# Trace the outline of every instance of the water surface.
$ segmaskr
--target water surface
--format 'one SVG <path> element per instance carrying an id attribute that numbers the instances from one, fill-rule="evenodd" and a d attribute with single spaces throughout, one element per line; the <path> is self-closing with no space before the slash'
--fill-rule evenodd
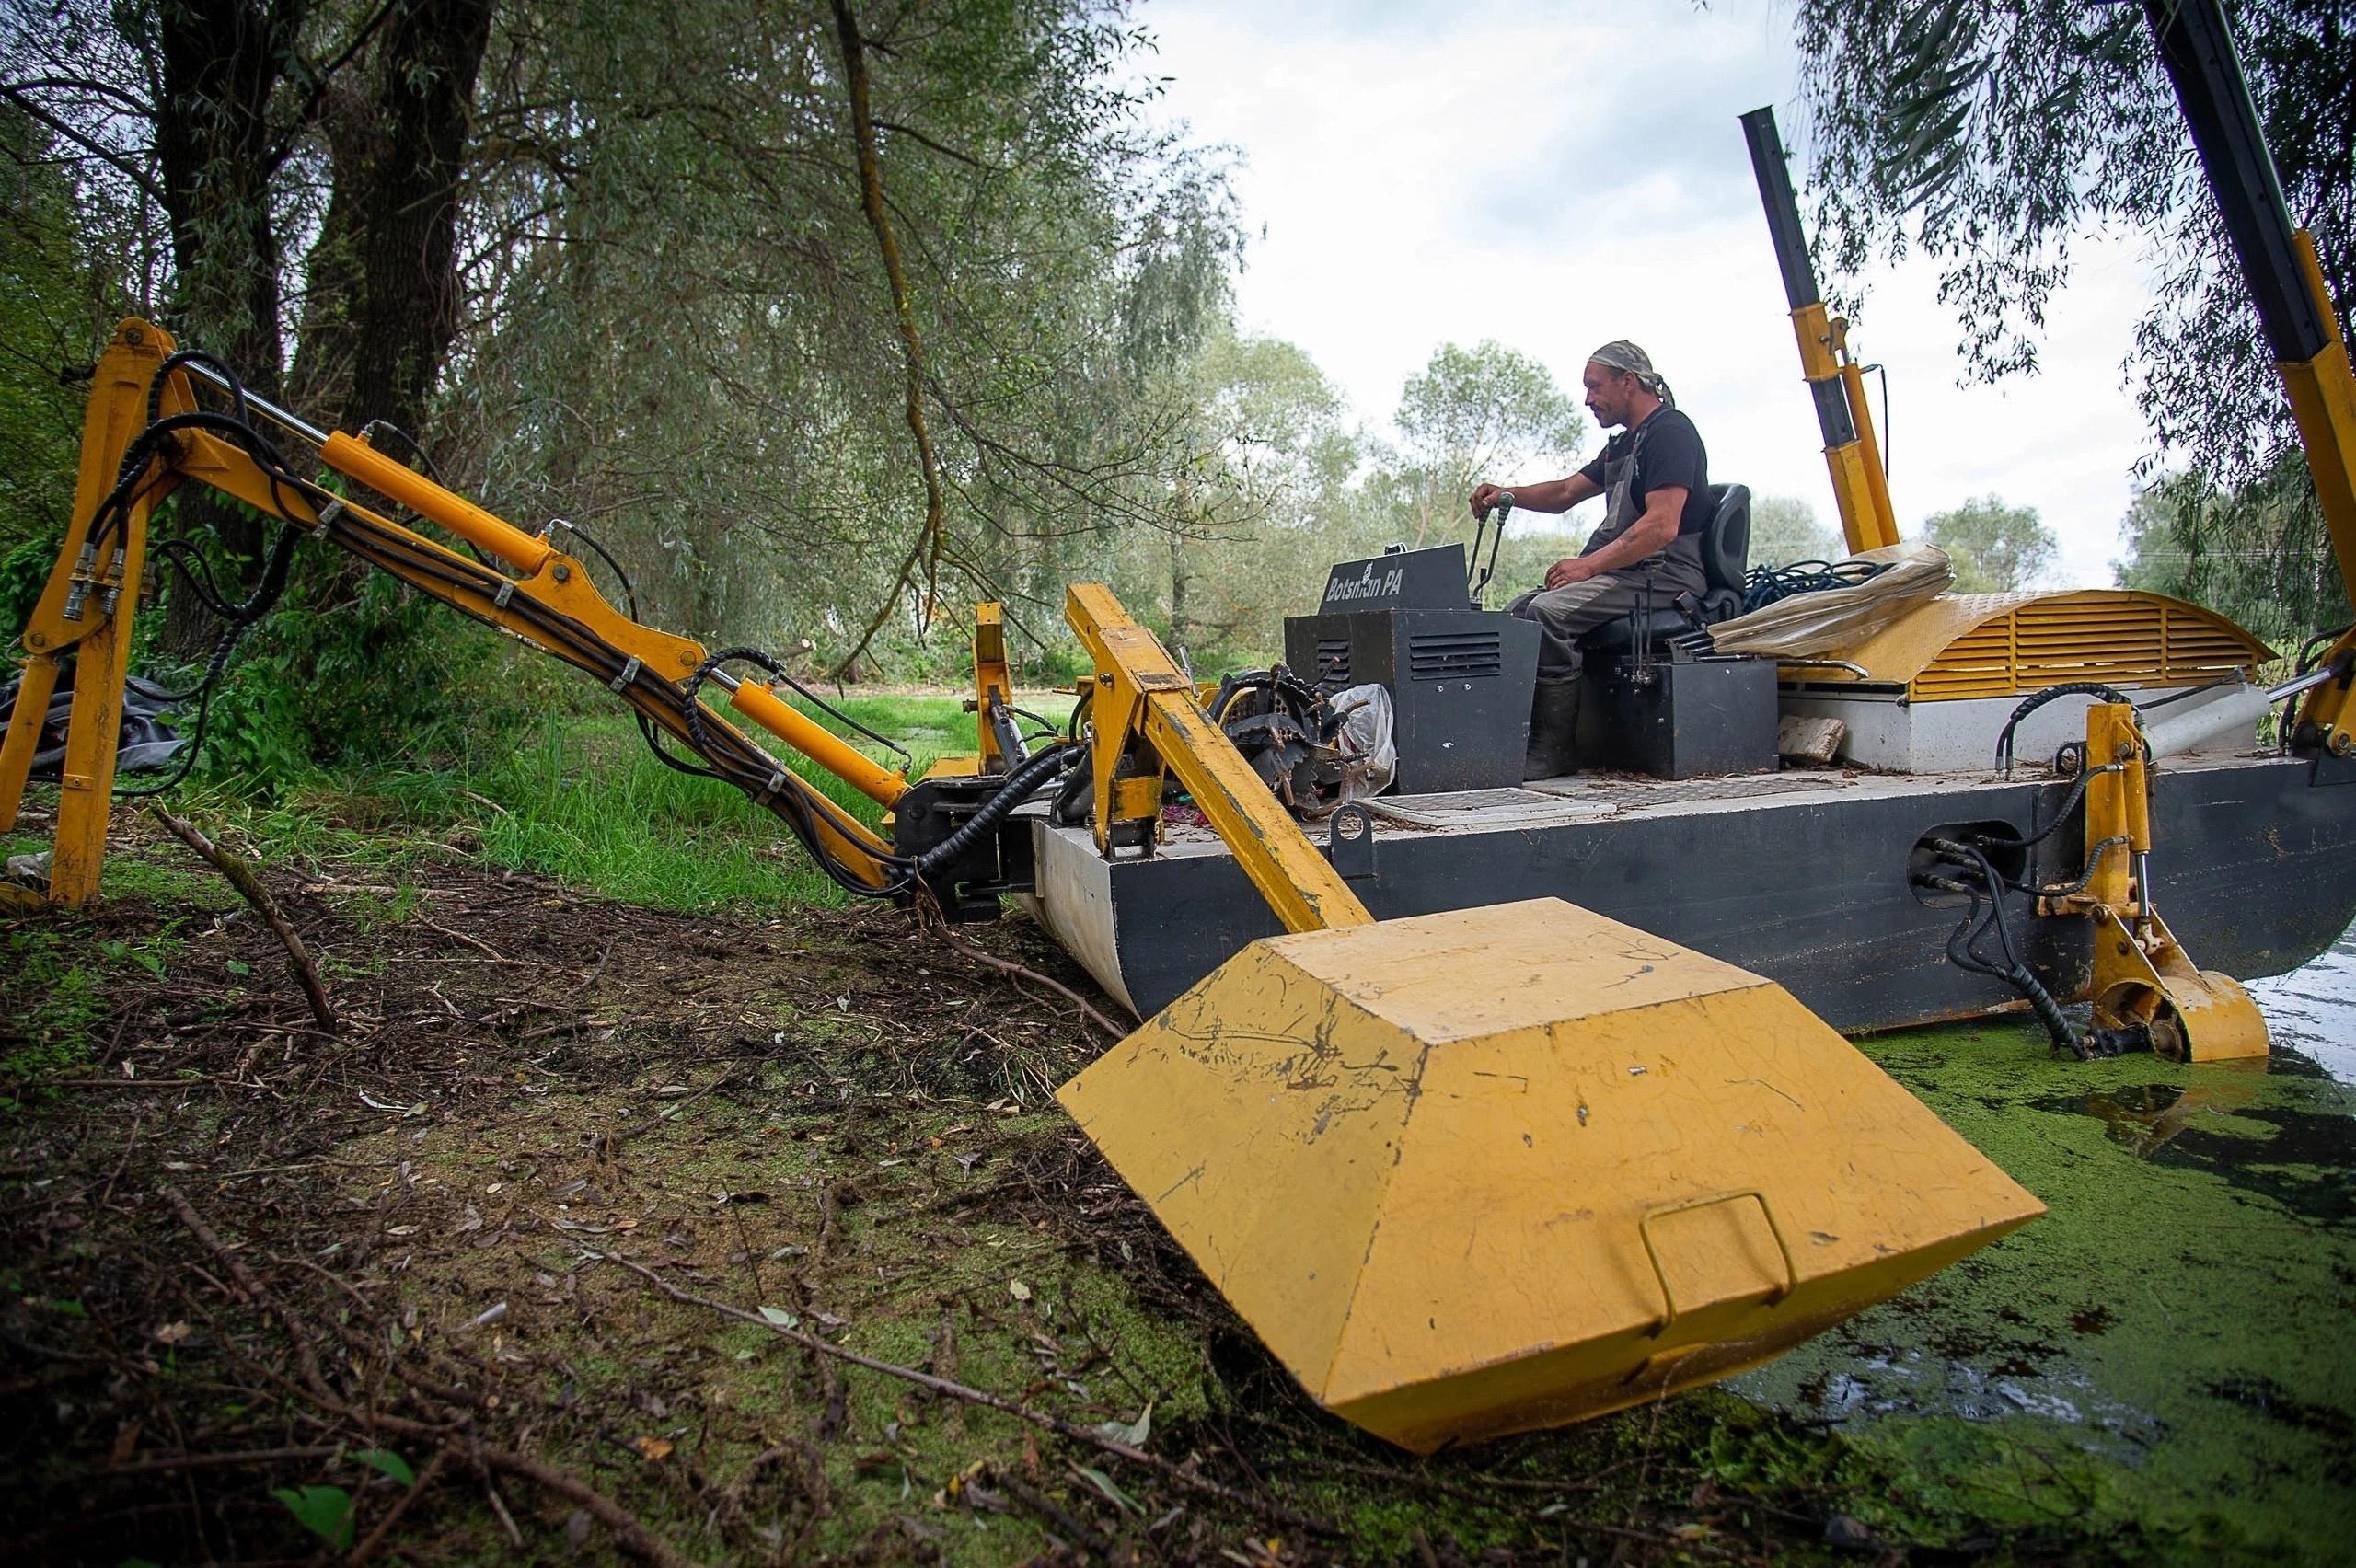
<path id="1" fill-rule="evenodd" d="M 2065 1519 L 2117 1526 L 2120 1538 L 2180 1560 L 2356 1560 L 2356 1353 L 2349 1348 L 2356 1269 L 2356 929 L 2301 972 L 2253 985 L 2277 1045 L 2269 1062 L 2179 1066 L 2142 1055 L 2085 1064 L 2048 1059 L 2042 1033 L 2027 1025 L 1960 1025 L 1867 1039 L 1862 1048 L 2050 1205 L 2047 1216 L 1732 1386 L 1751 1400 L 1826 1424 L 1900 1464 L 1921 1489 L 1916 1503 L 2022 1530 Z"/>

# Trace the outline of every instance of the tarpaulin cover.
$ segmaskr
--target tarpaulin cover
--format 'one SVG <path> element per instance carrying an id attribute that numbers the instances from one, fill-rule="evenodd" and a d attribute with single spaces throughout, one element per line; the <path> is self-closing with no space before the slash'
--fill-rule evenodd
<path id="1" fill-rule="evenodd" d="M 120 770 L 156 769 L 164 766 L 188 743 L 160 718 L 173 707 L 167 689 L 135 675 L 126 676 L 117 766 Z M 31 778 L 54 780 L 61 774 L 73 698 L 71 669 L 60 681 L 47 709 L 31 767 Z M 4 729 L 13 717 L 21 684 L 20 674 L 0 686 L 0 729 Z"/>
<path id="2" fill-rule="evenodd" d="M 1791 660 L 1834 656 L 1891 625 L 1911 609 L 1945 591 L 1953 582 L 1953 569 L 1946 552 L 1923 541 L 1911 540 L 1851 556 L 1845 563 L 1886 567 L 1877 575 L 1857 586 L 1801 593 L 1709 628 L 1710 643 L 1718 653 L 1761 655 Z"/>

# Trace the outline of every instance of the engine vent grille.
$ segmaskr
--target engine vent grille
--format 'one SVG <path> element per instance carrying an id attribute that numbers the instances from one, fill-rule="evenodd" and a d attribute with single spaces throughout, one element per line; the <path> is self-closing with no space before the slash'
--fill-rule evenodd
<path id="1" fill-rule="evenodd" d="M 1497 676 L 1502 671 L 1501 636 L 1494 630 L 1435 633 L 1412 636 L 1409 642 L 1409 672 L 1411 679 L 1422 682 Z"/>
<path id="2" fill-rule="evenodd" d="M 1328 692 L 1342 689 L 1351 684 L 1350 645 L 1346 638 L 1319 639 L 1316 645 L 1311 682 L 1318 688 Z"/>
<path id="3" fill-rule="evenodd" d="M 2246 674 L 2264 660 L 2266 650 L 2241 629 L 2211 612 L 2154 595 L 2094 592 L 2032 597 L 1957 636 L 1912 679 L 1911 694 L 1917 701 L 2008 697 L 2066 682 L 2097 681 L 2122 686 L 2189 686 Z"/>

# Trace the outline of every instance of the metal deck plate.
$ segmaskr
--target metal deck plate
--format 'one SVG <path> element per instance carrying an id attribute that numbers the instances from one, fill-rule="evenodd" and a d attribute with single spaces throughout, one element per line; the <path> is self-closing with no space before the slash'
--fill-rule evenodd
<path id="1" fill-rule="evenodd" d="M 1532 782 L 1518 793 L 1538 792 L 1576 802 L 1593 802 L 1616 812 L 1666 805 L 1742 799 L 1763 795 L 1841 789 L 1852 781 L 1842 775 L 1747 775 L 1672 782 L 1644 779 L 1593 779 L 1576 777 Z"/>
<path id="2" fill-rule="evenodd" d="M 1611 808 L 1530 789 L 1511 787 L 1452 792 L 1369 799 L 1361 802 L 1371 814 L 1392 822 L 1434 828 L 1537 819 L 1561 820 L 1568 816 L 1595 813 Z"/>

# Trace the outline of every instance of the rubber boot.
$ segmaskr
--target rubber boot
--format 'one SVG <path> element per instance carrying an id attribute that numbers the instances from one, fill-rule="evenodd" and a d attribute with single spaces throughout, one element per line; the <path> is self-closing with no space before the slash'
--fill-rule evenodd
<path id="1" fill-rule="evenodd" d="M 1571 772 L 1576 765 L 1575 737 L 1583 682 L 1576 677 L 1562 681 L 1540 681 L 1535 687 L 1523 777 L 1525 780 L 1555 778 Z"/>

